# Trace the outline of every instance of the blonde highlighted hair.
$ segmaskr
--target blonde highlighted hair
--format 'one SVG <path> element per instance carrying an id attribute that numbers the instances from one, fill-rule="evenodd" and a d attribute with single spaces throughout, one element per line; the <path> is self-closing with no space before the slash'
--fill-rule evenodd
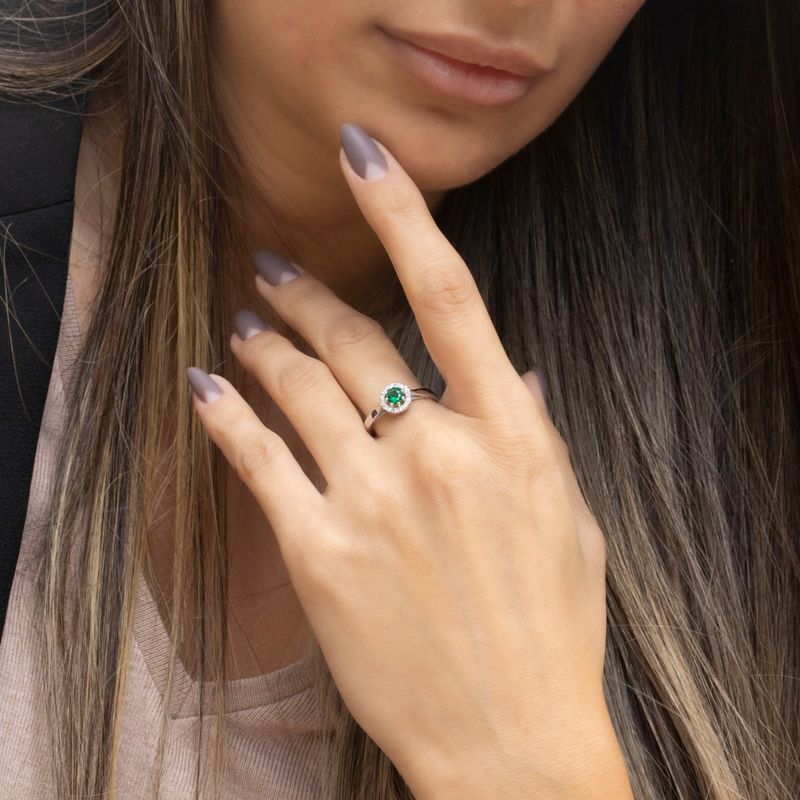
<path id="1" fill-rule="evenodd" d="M 547 376 L 554 420 L 569 446 L 576 474 L 608 541 L 608 632 L 605 691 L 637 797 L 721 800 L 800 798 L 800 685 L 798 520 L 800 503 L 800 200 L 798 70 L 800 15 L 789 0 L 720 3 L 701 0 L 649 0 L 579 96 L 548 130 L 479 181 L 449 192 L 436 220 L 474 272 L 507 350 L 520 372 L 540 364 Z M 135 580 L 147 566 L 147 530 L 154 522 L 165 477 L 175 489 L 171 665 L 182 649 L 195 653 L 199 680 L 215 682 L 212 760 L 198 764 L 197 797 L 218 796 L 224 731 L 227 574 L 223 459 L 206 437 L 189 402 L 184 370 L 195 363 L 237 379 L 226 351 L 231 292 L 223 266 L 237 248 L 222 174 L 237 160 L 215 106 L 209 75 L 207 3 L 200 0 L 32 0 L 0 6 L 0 93 L 23 101 L 108 89 L 119 94 L 125 121 L 125 145 L 110 253 L 69 401 L 69 423 L 54 492 L 51 528 L 39 575 L 45 614 L 47 698 L 58 797 L 112 797 Z M 326 799 L 394 800 L 412 797 L 398 772 L 348 713 L 317 649 L 314 686 L 331 727 L 319 768 Z M 394 341 L 425 386 L 443 388 L 408 307 Z M 82 592 L 68 591 L 73 576 L 84 576 Z"/>

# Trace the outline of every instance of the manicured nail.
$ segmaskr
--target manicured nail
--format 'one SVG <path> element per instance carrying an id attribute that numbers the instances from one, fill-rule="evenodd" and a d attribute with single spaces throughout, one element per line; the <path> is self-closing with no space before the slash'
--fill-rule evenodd
<path id="1" fill-rule="evenodd" d="M 340 133 L 342 146 L 352 167 L 361 178 L 367 180 L 374 180 L 383 177 L 388 170 L 388 164 L 383 154 L 374 141 L 363 129 L 352 123 L 345 123 L 341 126 Z"/>
<path id="2" fill-rule="evenodd" d="M 240 309 L 235 314 L 233 318 L 234 327 L 237 334 L 243 341 L 258 333 L 272 329 L 272 327 L 263 321 L 256 313 L 246 309 Z"/>
<path id="3" fill-rule="evenodd" d="M 202 401 L 206 403 L 212 402 L 221 396 L 223 392 L 222 388 L 201 368 L 192 366 L 187 369 L 187 376 L 193 392 Z"/>
<path id="4" fill-rule="evenodd" d="M 251 258 L 257 271 L 269 284 L 274 286 L 288 282 L 300 274 L 298 270 L 288 261 L 273 251 L 266 249 L 260 249 L 251 254 Z"/>

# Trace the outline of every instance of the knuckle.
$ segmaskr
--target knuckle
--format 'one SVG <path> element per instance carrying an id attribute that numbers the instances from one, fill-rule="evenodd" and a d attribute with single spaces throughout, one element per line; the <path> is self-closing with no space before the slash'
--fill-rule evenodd
<path id="1" fill-rule="evenodd" d="M 454 510 L 464 508 L 464 504 L 474 495 L 476 485 L 482 482 L 487 468 L 486 462 L 473 443 L 464 441 L 462 437 L 457 436 L 452 438 L 439 436 L 432 438 L 418 454 L 415 465 L 415 482 L 424 496 L 438 507 Z"/>
<path id="2" fill-rule="evenodd" d="M 532 424 L 522 431 L 518 430 L 507 439 L 507 446 L 522 458 L 535 464 L 550 464 L 557 461 L 557 449 L 552 437 L 544 425 L 540 424 Z"/>
<path id="3" fill-rule="evenodd" d="M 423 437 L 414 437 L 417 442 L 424 441 L 424 446 L 415 449 L 417 466 L 425 477 L 429 480 L 436 481 L 444 479 L 453 472 L 457 470 L 461 471 L 477 457 L 463 437 L 454 432 L 446 431 L 440 427 L 436 427 L 431 431 L 426 431 Z"/>
<path id="4" fill-rule="evenodd" d="M 238 431 L 241 425 L 241 416 L 239 412 L 233 408 L 226 406 L 213 418 L 212 422 L 216 436 L 220 438 L 224 441 L 234 442 L 239 438 Z"/>
<path id="5" fill-rule="evenodd" d="M 551 436 L 543 425 L 533 425 L 522 434 L 518 435 L 512 442 L 511 447 L 514 455 L 536 472 L 548 471 L 560 468 L 558 452 Z"/>
<path id="6" fill-rule="evenodd" d="M 373 341 L 384 334 L 382 326 L 375 320 L 367 315 L 350 313 L 334 322 L 322 338 L 322 349 L 327 354 L 333 354 L 359 346 L 367 342 Z"/>
<path id="7" fill-rule="evenodd" d="M 345 537 L 332 531 L 322 531 L 319 536 L 315 536 L 314 547 L 308 547 L 297 553 L 297 563 L 304 586 L 319 600 L 325 600 L 331 604 L 350 583 L 349 576 L 352 571 L 352 546 Z"/>
<path id="8" fill-rule="evenodd" d="M 278 354 L 285 350 L 286 344 L 283 337 L 270 335 L 259 335 L 245 341 L 243 351 L 241 358 L 247 364 L 252 366 L 261 363 L 271 361 Z"/>
<path id="9" fill-rule="evenodd" d="M 419 301 L 427 311 L 440 314 L 449 314 L 453 312 L 461 312 L 472 307 L 478 296 L 478 290 L 470 274 L 453 263 L 438 256 L 434 256 L 421 266 L 422 275 L 419 288 Z"/>
<path id="10" fill-rule="evenodd" d="M 280 449 L 278 442 L 271 437 L 260 435 L 245 438 L 236 452 L 233 465 L 239 477 L 246 482 L 256 479 L 271 469 L 279 459 Z"/>
<path id="11" fill-rule="evenodd" d="M 402 220 L 411 219 L 415 218 L 418 213 L 418 202 L 419 198 L 404 188 L 400 187 L 394 187 L 385 193 L 383 200 L 383 206 L 385 211 L 392 217 L 398 217 Z"/>
<path id="12" fill-rule="evenodd" d="M 329 370 L 323 362 L 310 357 L 291 358 L 287 363 L 276 368 L 273 378 L 272 394 L 279 399 L 291 398 L 318 388 L 329 378 Z"/>
<path id="13" fill-rule="evenodd" d="M 301 276 L 281 286 L 281 294 L 280 303 L 283 311 L 289 319 L 298 319 L 310 307 L 322 300 L 329 291 L 326 286 L 316 279 Z"/>
<path id="14" fill-rule="evenodd" d="M 558 451 L 552 437 L 543 424 L 532 424 L 525 427 L 514 426 L 515 418 L 510 425 L 504 422 L 491 428 L 490 441 L 486 441 L 490 451 L 500 454 L 503 462 L 509 465 L 516 464 L 525 474 L 536 475 L 558 468 L 559 464 Z"/>

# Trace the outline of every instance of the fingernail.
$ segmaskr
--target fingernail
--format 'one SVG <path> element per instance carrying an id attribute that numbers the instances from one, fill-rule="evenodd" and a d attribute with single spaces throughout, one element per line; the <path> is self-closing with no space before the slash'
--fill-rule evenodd
<path id="1" fill-rule="evenodd" d="M 388 170 L 388 164 L 383 154 L 374 141 L 363 129 L 352 123 L 344 123 L 340 128 L 341 143 L 349 162 L 355 171 L 362 179 L 373 180 L 383 177 Z"/>
<path id="2" fill-rule="evenodd" d="M 258 333 L 269 330 L 273 327 L 266 323 L 255 313 L 246 309 L 239 309 L 235 314 L 233 318 L 234 327 L 237 334 L 243 341 Z"/>
<path id="3" fill-rule="evenodd" d="M 201 368 L 192 366 L 187 369 L 187 376 L 193 392 L 202 401 L 206 403 L 212 402 L 221 396 L 223 392 L 222 388 Z"/>
<path id="4" fill-rule="evenodd" d="M 260 249 L 251 254 L 251 258 L 257 271 L 269 284 L 274 286 L 288 282 L 300 274 L 298 270 L 288 261 L 270 249 Z"/>

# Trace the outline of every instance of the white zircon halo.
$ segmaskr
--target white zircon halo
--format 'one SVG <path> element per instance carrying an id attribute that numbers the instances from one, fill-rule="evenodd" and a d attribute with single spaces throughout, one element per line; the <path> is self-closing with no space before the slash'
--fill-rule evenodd
<path id="1" fill-rule="evenodd" d="M 412 399 L 411 390 L 407 385 L 397 382 L 385 385 L 381 391 L 380 398 L 380 405 L 386 412 L 395 414 L 404 412 L 409 406 Z"/>

